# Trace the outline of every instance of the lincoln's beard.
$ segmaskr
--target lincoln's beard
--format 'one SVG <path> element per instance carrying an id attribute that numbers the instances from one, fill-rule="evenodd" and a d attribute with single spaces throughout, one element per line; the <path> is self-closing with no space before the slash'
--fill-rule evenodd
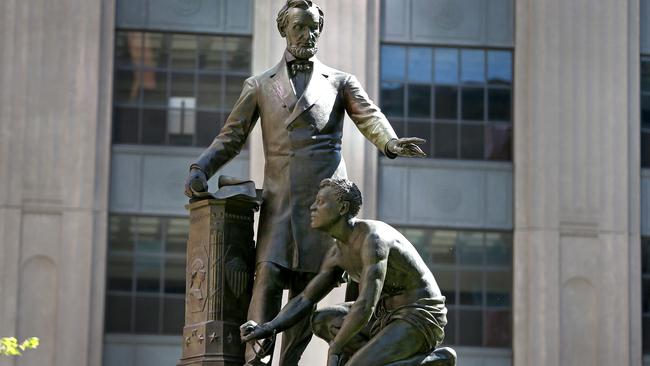
<path id="1" fill-rule="evenodd" d="M 317 53 L 318 49 L 317 47 L 302 47 L 293 45 L 288 47 L 288 51 L 295 57 L 299 59 L 308 59 L 312 57 Z"/>

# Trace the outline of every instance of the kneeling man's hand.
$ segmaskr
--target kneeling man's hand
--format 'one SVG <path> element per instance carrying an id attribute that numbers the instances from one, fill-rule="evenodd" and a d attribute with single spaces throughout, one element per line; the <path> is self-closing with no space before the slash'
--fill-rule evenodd
<path id="1" fill-rule="evenodd" d="M 341 360 L 342 356 L 341 354 L 335 354 L 329 353 L 328 355 L 327 366 L 342 366 Z"/>
<path id="2" fill-rule="evenodd" d="M 240 336 L 242 342 L 247 342 L 260 339 L 264 339 L 272 337 L 275 333 L 273 329 L 269 327 L 265 324 L 259 325 L 255 322 L 251 320 L 240 326 Z"/>
<path id="3" fill-rule="evenodd" d="M 339 348 L 337 344 L 333 342 L 331 342 L 329 346 L 328 355 L 327 366 L 341 366 L 342 364 L 342 355 L 343 351 Z"/>

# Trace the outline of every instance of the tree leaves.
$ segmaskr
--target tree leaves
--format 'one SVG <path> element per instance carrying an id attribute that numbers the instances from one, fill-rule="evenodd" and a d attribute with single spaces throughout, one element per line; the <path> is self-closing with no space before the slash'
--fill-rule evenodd
<path id="1" fill-rule="evenodd" d="M 18 340 L 14 337 L 4 337 L 0 339 L 0 356 L 21 356 L 22 352 L 28 349 L 36 349 L 39 345 L 39 338 L 35 337 L 28 338 L 21 343 L 18 343 Z"/>

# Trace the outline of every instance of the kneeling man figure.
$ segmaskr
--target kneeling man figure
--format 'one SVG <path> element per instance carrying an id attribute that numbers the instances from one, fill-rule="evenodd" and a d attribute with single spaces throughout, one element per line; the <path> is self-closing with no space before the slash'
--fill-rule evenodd
<path id="1" fill-rule="evenodd" d="M 310 282 L 302 293 L 291 300 L 272 321 L 259 325 L 250 321 L 241 326 L 242 341 L 251 341 L 269 338 L 290 327 L 309 314 L 315 304 L 323 298 L 347 276 L 359 284 L 359 295 L 356 300 L 316 311 L 312 316 L 311 323 L 314 333 L 329 343 L 328 366 L 431 365 L 448 366 L 455 365 L 456 353 L 450 348 L 435 349 L 444 338 L 444 327 L 447 322 L 445 300 L 432 274 L 410 242 L 394 228 L 381 221 L 355 219 L 362 203 L 361 194 L 355 184 L 345 179 L 325 179 L 321 183 L 315 202 L 311 206 L 311 227 L 331 234 L 336 243 L 323 260 L 319 273 Z"/>

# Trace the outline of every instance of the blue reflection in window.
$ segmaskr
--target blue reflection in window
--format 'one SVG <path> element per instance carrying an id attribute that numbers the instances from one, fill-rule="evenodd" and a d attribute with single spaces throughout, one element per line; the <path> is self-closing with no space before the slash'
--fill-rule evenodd
<path id="1" fill-rule="evenodd" d="M 430 83 L 432 76 L 432 48 L 414 47 L 410 47 L 409 52 L 408 77 L 409 81 L 415 82 Z"/>
<path id="2" fill-rule="evenodd" d="M 382 46 L 381 55 L 381 80 L 405 80 L 406 58 L 406 51 L 404 47 L 398 46 Z"/>
<path id="3" fill-rule="evenodd" d="M 452 84 L 457 84 L 458 80 L 458 54 L 457 49 L 445 48 L 435 48 L 435 83 Z"/>
<path id="4" fill-rule="evenodd" d="M 510 51 L 488 51 L 488 81 L 491 83 L 512 83 L 512 59 Z"/>
<path id="5" fill-rule="evenodd" d="M 485 83 L 484 58 L 484 51 L 480 50 L 461 50 L 461 81 L 467 83 Z"/>

